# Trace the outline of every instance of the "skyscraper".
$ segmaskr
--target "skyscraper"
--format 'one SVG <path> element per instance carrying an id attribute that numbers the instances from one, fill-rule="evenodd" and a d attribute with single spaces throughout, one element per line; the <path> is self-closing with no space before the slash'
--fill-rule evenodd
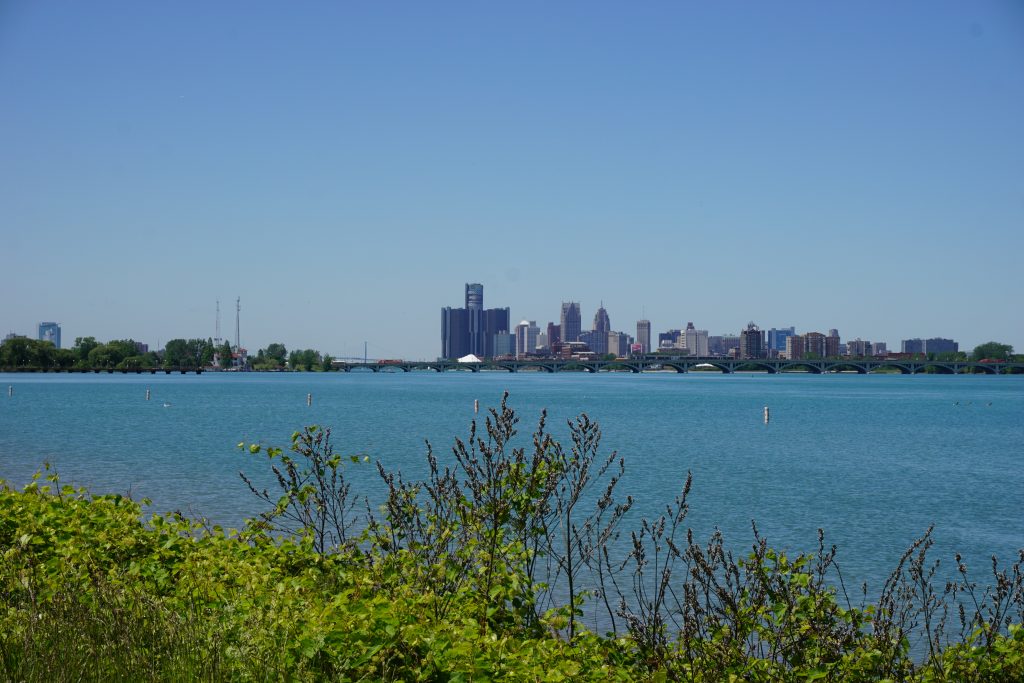
<path id="1" fill-rule="evenodd" d="M 467 283 L 465 286 L 465 308 L 483 310 L 483 285 L 478 283 Z"/>
<path id="2" fill-rule="evenodd" d="M 509 308 L 483 309 L 483 285 L 478 283 L 466 283 L 465 288 L 465 308 L 453 308 L 447 307 L 442 309 L 442 358 L 453 359 L 472 354 L 482 357 L 492 357 L 495 353 L 495 334 L 510 333 L 510 313 Z"/>
<path id="3" fill-rule="evenodd" d="M 593 334 L 591 338 L 591 350 L 602 355 L 608 353 L 608 334 L 611 330 L 610 320 L 606 310 L 601 304 L 595 315 L 592 330 Z"/>
<path id="4" fill-rule="evenodd" d="M 636 340 L 642 347 L 642 353 L 651 353 L 651 324 L 649 320 L 643 319 L 645 320 L 638 320 L 636 330 Z"/>
<path id="5" fill-rule="evenodd" d="M 741 331 L 740 335 L 739 358 L 761 358 L 765 356 L 764 347 L 764 332 L 756 325 L 751 321 L 745 329 Z"/>
<path id="6" fill-rule="evenodd" d="M 516 357 L 521 358 L 536 353 L 537 338 L 539 331 L 535 321 L 531 321 L 523 320 L 515 329 L 515 337 Z"/>
<path id="7" fill-rule="evenodd" d="M 468 352 L 481 357 L 485 356 L 486 337 L 484 333 L 483 308 L 483 285 L 478 283 L 466 283 L 465 288 L 465 309 L 468 314 Z"/>
<path id="8" fill-rule="evenodd" d="M 578 341 L 581 330 L 581 320 L 580 307 L 578 302 L 562 302 L 560 326 L 561 336 L 561 342 L 573 342 Z"/>
<path id="9" fill-rule="evenodd" d="M 683 338 L 685 341 L 685 346 L 690 356 L 707 357 L 709 354 L 709 345 L 708 340 L 709 336 L 707 330 L 697 330 L 694 326 L 692 322 L 688 322 L 687 327 L 683 334 Z"/>
<path id="10" fill-rule="evenodd" d="M 786 328 L 772 328 L 767 331 L 766 338 L 767 348 L 772 355 L 776 355 L 785 352 L 786 348 L 786 340 L 788 337 L 796 334 L 794 326 Z"/>
<path id="11" fill-rule="evenodd" d="M 52 342 L 57 349 L 61 348 L 61 329 L 58 323 L 54 322 L 41 322 L 38 326 L 38 339 Z"/>
<path id="12" fill-rule="evenodd" d="M 469 309 L 445 307 L 442 311 L 442 346 L 441 357 L 448 359 L 456 359 L 470 353 L 469 344 Z"/>

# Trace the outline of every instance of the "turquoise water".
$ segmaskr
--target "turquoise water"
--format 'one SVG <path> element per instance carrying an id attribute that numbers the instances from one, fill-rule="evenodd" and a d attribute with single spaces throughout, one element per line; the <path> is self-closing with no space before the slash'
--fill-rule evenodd
<path id="1" fill-rule="evenodd" d="M 260 509 L 237 475 L 239 469 L 263 476 L 262 462 L 235 449 L 240 440 L 285 446 L 291 433 L 305 424 L 331 425 L 338 450 L 365 454 L 410 477 L 424 474 L 425 438 L 446 458 L 454 436 L 466 436 L 476 398 L 483 407 L 497 404 L 505 389 L 520 417 L 524 444 L 544 407 L 553 432 L 565 436 L 565 420 L 584 410 L 603 426 L 603 448 L 618 450 L 628 467 L 620 490 L 637 498 L 636 514 L 657 515 L 677 496 L 689 469 L 695 475 L 689 523 L 702 538 L 717 526 L 735 550 L 750 546 L 752 518 L 772 545 L 792 551 L 812 551 L 819 526 L 840 549 L 839 558 L 847 583 L 881 585 L 903 550 L 933 522 L 936 526 L 935 557 L 952 569 L 952 552 L 960 551 L 982 579 L 992 553 L 1009 562 L 1024 544 L 1024 377 L 942 376 L 793 376 L 693 374 L 580 374 L 432 373 L 401 374 L 225 374 L 136 376 L 0 374 L 0 477 L 21 485 L 47 460 L 58 469 L 64 480 L 102 491 L 150 497 L 156 510 L 181 509 L 232 527 Z M 379 493 L 375 467 L 363 465 L 351 471 L 357 489 Z M 771 406 L 770 424 L 761 419 L 764 405 Z"/>

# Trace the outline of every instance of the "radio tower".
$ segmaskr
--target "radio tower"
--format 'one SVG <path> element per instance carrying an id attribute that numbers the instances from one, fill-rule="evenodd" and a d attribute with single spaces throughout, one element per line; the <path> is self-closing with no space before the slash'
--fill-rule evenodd
<path id="1" fill-rule="evenodd" d="M 241 350 L 240 341 L 240 327 L 239 323 L 240 319 L 240 296 L 236 300 L 236 321 L 235 340 L 235 344 L 236 350 Z"/>
<path id="2" fill-rule="evenodd" d="M 221 321 L 219 305 L 219 300 L 217 300 L 216 305 L 216 313 L 215 334 L 214 341 L 215 345 L 219 347 L 222 343 L 221 334 Z"/>

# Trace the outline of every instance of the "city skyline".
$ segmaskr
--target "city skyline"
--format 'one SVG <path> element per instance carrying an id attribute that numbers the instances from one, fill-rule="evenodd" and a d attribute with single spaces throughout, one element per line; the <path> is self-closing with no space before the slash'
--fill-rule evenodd
<path id="1" fill-rule="evenodd" d="M 885 341 L 894 351 L 902 339 L 953 338 L 965 349 L 993 340 L 1024 350 L 1018 266 L 1024 247 L 1024 135 L 1024 7 L 1016 2 L 796 3 L 743 7 L 655 2 L 641 7 L 567 3 L 559 7 L 314 5 L 295 10 L 261 2 L 196 8 L 101 0 L 87 5 L 17 2 L 0 5 L 0 206 L 1 331 L 33 336 L 40 321 L 58 321 L 66 348 L 79 336 L 143 341 L 154 348 L 174 337 L 214 337 L 214 302 L 242 298 L 241 342 L 251 350 L 276 342 L 342 356 L 390 358 L 427 359 L 438 356 L 437 313 L 467 281 L 485 283 L 489 302 L 510 307 L 510 321 L 560 322 L 560 302 L 579 302 L 585 328 L 602 301 L 615 330 L 635 334 L 637 320 L 651 320 L 651 335 L 692 322 L 703 331 L 738 334 L 747 322 Z"/>

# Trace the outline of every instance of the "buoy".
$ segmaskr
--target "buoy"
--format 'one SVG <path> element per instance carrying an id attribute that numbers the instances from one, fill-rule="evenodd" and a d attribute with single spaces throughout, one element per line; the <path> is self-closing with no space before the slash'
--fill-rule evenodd
<path id="1" fill-rule="evenodd" d="M 13 396 L 13 385 L 9 385 L 8 390 L 8 396 L 11 397 Z"/>
<path id="2" fill-rule="evenodd" d="M 148 387 L 146 390 L 145 399 L 147 401 L 149 401 L 151 396 L 151 391 Z"/>
<path id="3" fill-rule="evenodd" d="M 311 406 L 312 402 L 312 395 L 313 394 L 309 393 L 307 395 L 307 406 Z"/>
<path id="4" fill-rule="evenodd" d="M 764 417 L 764 423 L 768 425 L 770 418 L 770 414 L 769 407 L 765 405 L 763 413 Z"/>
<path id="5" fill-rule="evenodd" d="M 478 413 L 479 411 L 479 400 L 477 399 L 478 400 L 474 400 L 474 413 Z"/>

